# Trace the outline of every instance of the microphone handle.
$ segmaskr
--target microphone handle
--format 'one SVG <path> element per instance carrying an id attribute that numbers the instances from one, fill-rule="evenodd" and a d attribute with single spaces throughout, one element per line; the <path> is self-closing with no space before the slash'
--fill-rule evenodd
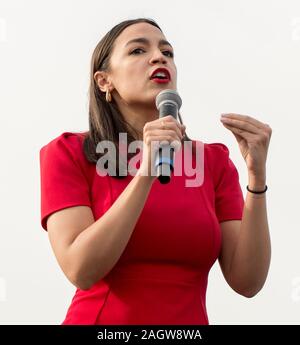
<path id="1" fill-rule="evenodd" d="M 163 157 L 162 153 L 162 149 L 159 149 L 159 164 L 157 168 L 157 173 L 158 179 L 162 185 L 170 182 L 171 176 L 171 174 L 174 170 L 174 163 L 173 159 L 174 155 L 174 149 L 168 145 L 168 150 L 167 148 L 166 152 Z"/>
<path id="2" fill-rule="evenodd" d="M 158 160 L 156 160 L 155 166 L 157 170 L 157 177 L 161 184 L 169 183 L 171 178 L 171 174 L 174 170 L 174 148 L 169 145 L 164 145 L 165 149 L 159 148 L 158 155 Z M 159 117 L 161 118 L 166 116 L 171 115 L 177 120 L 177 115 L 178 111 L 177 104 L 169 101 L 159 107 Z"/>

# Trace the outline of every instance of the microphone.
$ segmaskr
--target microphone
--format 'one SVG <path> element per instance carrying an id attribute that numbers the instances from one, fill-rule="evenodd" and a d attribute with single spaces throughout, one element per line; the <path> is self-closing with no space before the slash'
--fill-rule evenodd
<path id="1" fill-rule="evenodd" d="M 161 184 L 165 184 L 170 182 L 171 175 L 171 171 L 174 171 L 174 163 L 173 159 L 174 155 L 174 148 L 169 145 L 163 145 L 163 147 L 160 147 L 156 155 L 155 164 L 156 174 Z M 159 118 L 171 115 L 177 120 L 178 112 L 182 104 L 182 100 L 176 90 L 167 89 L 160 92 L 156 97 L 156 106 L 159 111 Z"/>

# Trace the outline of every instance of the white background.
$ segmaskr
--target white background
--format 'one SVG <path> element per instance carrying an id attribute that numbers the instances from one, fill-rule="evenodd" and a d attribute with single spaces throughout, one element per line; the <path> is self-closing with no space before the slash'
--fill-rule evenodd
<path id="1" fill-rule="evenodd" d="M 104 34 L 120 21 L 141 17 L 149 17 L 156 20 L 175 49 L 175 60 L 178 70 L 178 89 L 183 100 L 181 111 L 189 136 L 205 142 L 222 142 L 229 147 L 231 157 L 238 169 L 242 188 L 246 196 L 247 170 L 234 135 L 219 122 L 220 112 L 233 112 L 249 115 L 271 126 L 273 130 L 267 162 L 267 196 L 268 216 L 272 242 L 272 260 L 268 279 L 262 291 L 252 299 L 247 299 L 234 292 L 225 281 L 217 262 L 210 272 L 207 296 L 207 308 L 211 324 L 300 324 L 300 281 L 299 174 L 299 124 L 300 31 L 300 2 L 296 0 L 200 1 L 155 0 L 147 1 L 74 1 L 0 0 L 0 98 L 1 158 L 0 181 L 1 185 L 0 248 L 0 324 L 59 324 L 63 321 L 75 289 L 60 270 L 50 246 L 47 234 L 40 226 L 40 196 L 39 149 L 64 131 L 79 131 L 88 129 L 88 90 L 90 61 L 93 50 Z"/>

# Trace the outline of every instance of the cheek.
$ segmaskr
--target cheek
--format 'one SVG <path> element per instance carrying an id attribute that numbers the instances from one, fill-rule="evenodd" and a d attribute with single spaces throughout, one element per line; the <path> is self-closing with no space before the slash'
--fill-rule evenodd
<path id="1" fill-rule="evenodd" d="M 134 63 L 129 63 L 125 64 L 119 69 L 118 80 L 123 82 L 125 85 L 132 84 L 143 82 L 146 78 L 147 72 L 147 67 L 138 62 Z"/>
<path id="2" fill-rule="evenodd" d="M 175 66 L 172 71 L 173 81 L 175 81 L 176 83 L 177 79 L 177 71 Z"/>

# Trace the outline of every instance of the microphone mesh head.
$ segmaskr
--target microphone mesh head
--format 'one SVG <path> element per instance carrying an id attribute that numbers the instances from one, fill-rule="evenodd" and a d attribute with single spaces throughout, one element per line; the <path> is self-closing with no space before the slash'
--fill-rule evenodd
<path id="1" fill-rule="evenodd" d="M 181 98 L 176 90 L 168 89 L 161 91 L 156 97 L 156 106 L 158 110 L 161 104 L 165 101 L 169 100 L 177 103 L 178 110 L 179 109 L 181 108 L 182 102 Z"/>

